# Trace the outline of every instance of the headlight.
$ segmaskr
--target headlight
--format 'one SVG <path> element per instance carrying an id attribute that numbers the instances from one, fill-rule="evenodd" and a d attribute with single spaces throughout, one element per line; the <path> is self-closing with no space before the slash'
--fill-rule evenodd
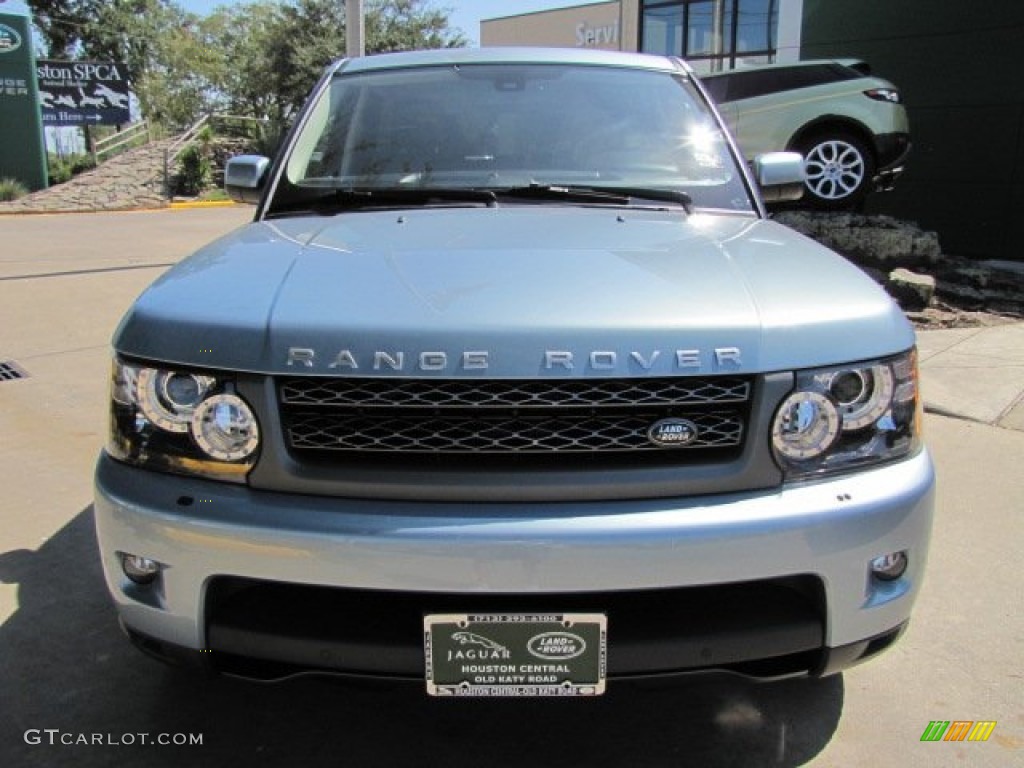
<path id="1" fill-rule="evenodd" d="M 912 351 L 893 358 L 822 369 L 797 372 L 795 390 L 784 399 L 775 415 L 772 431 L 772 445 L 774 453 L 788 480 L 805 478 L 849 470 L 904 457 L 916 451 L 920 444 L 920 420 L 916 352 Z"/>
<path id="2" fill-rule="evenodd" d="M 195 409 L 191 422 L 191 433 L 196 442 L 207 455 L 221 461 L 232 461 L 243 460 L 254 453 L 258 444 L 258 430 L 254 416 L 244 401 L 234 394 L 220 394 L 206 399 Z"/>
<path id="3" fill-rule="evenodd" d="M 231 379 L 185 371 L 149 367 L 115 360 L 113 365 L 111 427 L 107 451 L 113 457 L 126 462 L 156 469 L 241 482 L 254 465 L 259 446 L 259 427 L 252 409 L 235 391 Z"/>
<path id="4" fill-rule="evenodd" d="M 187 433 L 192 413 L 203 397 L 215 385 L 215 380 L 208 376 L 199 376 L 194 374 L 148 368 L 140 368 L 137 373 L 138 401 L 143 414 L 147 419 L 160 428 L 170 432 Z"/>

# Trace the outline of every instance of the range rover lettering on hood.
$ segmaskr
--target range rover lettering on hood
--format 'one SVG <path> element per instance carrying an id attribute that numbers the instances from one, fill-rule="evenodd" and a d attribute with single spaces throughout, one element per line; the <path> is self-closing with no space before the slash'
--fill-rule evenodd
<path id="1" fill-rule="evenodd" d="M 491 353 L 486 350 L 467 350 L 457 353 L 438 351 L 409 352 L 402 350 L 378 350 L 362 353 L 346 348 L 323 356 L 310 347 L 289 347 L 285 366 L 334 371 L 348 371 L 368 370 L 388 372 L 415 371 L 429 372 L 484 371 L 490 369 Z M 583 352 L 564 350 L 543 350 L 539 360 L 541 369 L 549 371 L 573 371 L 579 369 L 598 371 L 612 371 L 629 369 L 652 370 L 659 361 L 669 358 L 671 367 L 681 371 L 736 371 L 742 367 L 742 351 L 737 347 L 718 347 L 709 350 L 691 349 L 632 351 L 622 353 L 612 350 L 594 350 Z"/>

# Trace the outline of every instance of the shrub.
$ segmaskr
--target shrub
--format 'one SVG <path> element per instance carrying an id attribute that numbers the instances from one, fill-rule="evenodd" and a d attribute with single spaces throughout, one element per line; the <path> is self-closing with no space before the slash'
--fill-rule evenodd
<path id="1" fill-rule="evenodd" d="M 94 169 L 96 165 L 94 158 L 90 155 L 77 155 L 70 158 L 70 167 L 72 176 Z"/>
<path id="2" fill-rule="evenodd" d="M 184 150 L 180 157 L 181 167 L 178 186 L 181 193 L 188 195 L 197 195 L 211 183 L 211 165 L 209 160 L 198 146 L 192 145 Z"/>
<path id="3" fill-rule="evenodd" d="M 48 175 L 49 185 L 52 186 L 67 182 L 72 176 L 72 172 L 70 164 L 58 158 L 51 156 L 48 165 Z"/>
<path id="4" fill-rule="evenodd" d="M 68 155 L 63 157 L 50 153 L 48 157 L 48 178 L 51 186 L 67 182 L 73 177 L 81 173 L 95 168 L 96 164 L 91 154 Z"/>
<path id="5" fill-rule="evenodd" d="M 273 158 L 284 138 L 288 127 L 267 121 L 259 124 L 251 124 L 249 131 L 250 142 L 249 153 L 261 155 Z"/>
<path id="6" fill-rule="evenodd" d="M 0 202 L 7 202 L 16 200 L 24 195 L 28 194 L 28 189 L 18 180 L 11 178 L 4 178 L 0 180 Z"/>

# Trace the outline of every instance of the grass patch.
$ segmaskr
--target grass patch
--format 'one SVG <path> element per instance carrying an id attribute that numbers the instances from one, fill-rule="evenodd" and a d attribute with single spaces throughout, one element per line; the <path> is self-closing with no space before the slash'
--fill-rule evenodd
<path id="1" fill-rule="evenodd" d="M 197 198 L 197 200 L 207 202 L 213 202 L 228 201 L 231 199 L 224 190 L 220 188 L 211 188 L 203 191 Z"/>
<path id="2" fill-rule="evenodd" d="M 0 179 L 0 202 L 8 202 L 16 200 L 28 194 L 28 189 L 20 181 L 10 178 Z"/>

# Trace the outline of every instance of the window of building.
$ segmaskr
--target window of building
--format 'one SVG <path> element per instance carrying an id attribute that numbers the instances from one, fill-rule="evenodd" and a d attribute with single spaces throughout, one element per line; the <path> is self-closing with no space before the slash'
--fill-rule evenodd
<path id="1" fill-rule="evenodd" d="M 700 72 L 730 70 L 741 64 L 761 64 L 774 62 L 777 46 L 779 0 L 642 0 L 641 36 L 643 52 L 680 56 L 686 59 Z"/>
<path id="2" fill-rule="evenodd" d="M 646 52 L 668 54 L 682 50 L 683 31 L 685 27 L 685 6 L 681 3 L 669 3 L 671 4 L 645 7 L 643 13 L 643 20 L 642 51 Z"/>

